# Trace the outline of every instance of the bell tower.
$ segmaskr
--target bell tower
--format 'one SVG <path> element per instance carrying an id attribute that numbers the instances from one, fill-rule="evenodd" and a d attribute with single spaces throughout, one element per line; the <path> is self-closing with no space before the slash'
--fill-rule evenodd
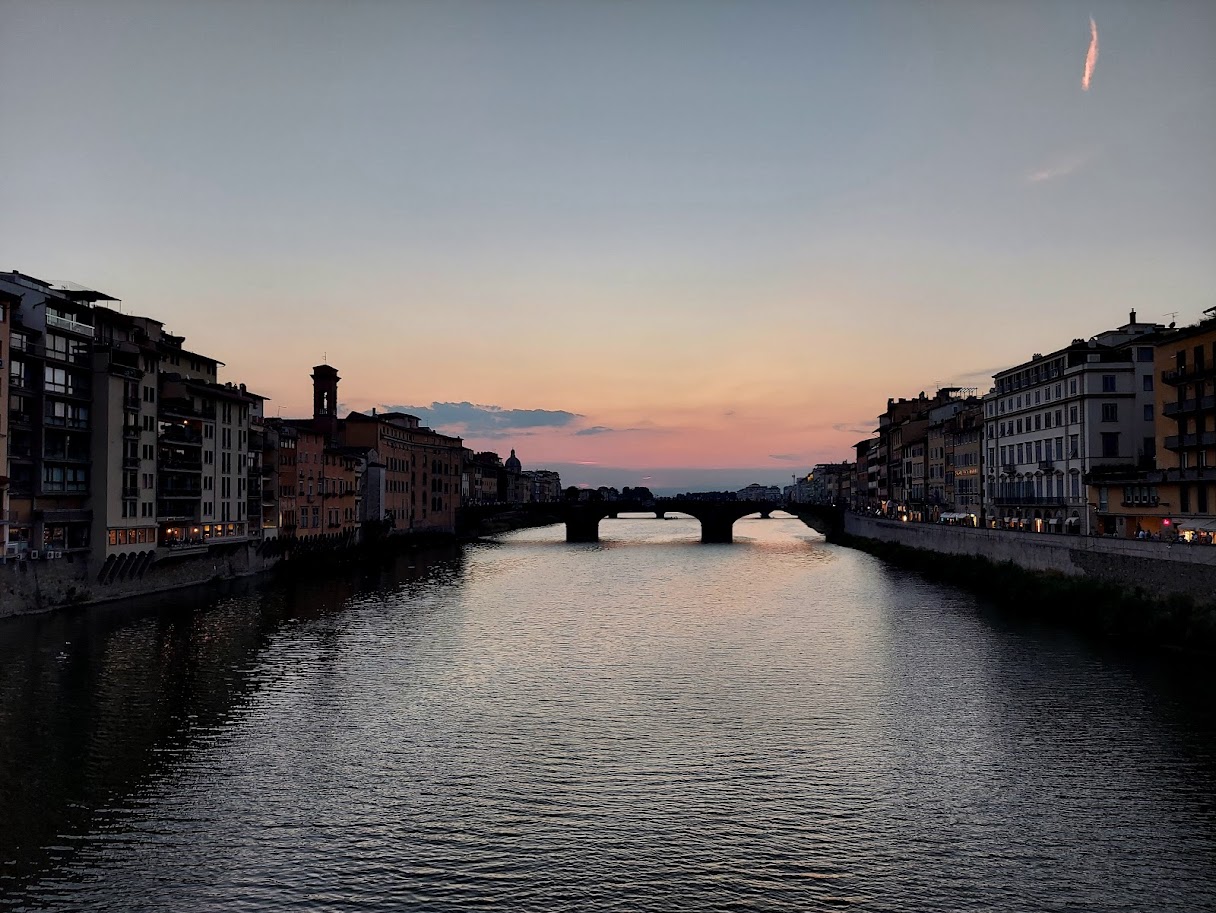
<path id="1" fill-rule="evenodd" d="M 332 438 L 337 434 L 338 408 L 337 392 L 340 379 L 336 368 L 325 364 L 314 366 L 312 375 L 314 400 L 313 420 L 316 426 L 324 431 Z"/>

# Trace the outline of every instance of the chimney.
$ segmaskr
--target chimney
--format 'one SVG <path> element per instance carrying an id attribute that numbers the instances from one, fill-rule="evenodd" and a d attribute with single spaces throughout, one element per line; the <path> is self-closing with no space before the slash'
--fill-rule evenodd
<path id="1" fill-rule="evenodd" d="M 1134 324 L 1136 323 L 1136 310 L 1132 309 L 1129 316 L 1129 323 Z"/>

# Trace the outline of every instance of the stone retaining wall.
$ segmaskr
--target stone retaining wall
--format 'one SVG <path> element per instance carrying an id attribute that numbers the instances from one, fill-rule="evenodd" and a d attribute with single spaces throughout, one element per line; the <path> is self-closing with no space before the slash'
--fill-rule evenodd
<path id="1" fill-rule="evenodd" d="M 1150 541 L 1029 533 L 894 521 L 847 513 L 843 522 L 846 535 L 943 553 L 983 557 L 996 562 L 1010 562 L 1027 570 L 1086 577 L 1163 594 L 1182 594 L 1208 602 L 1216 592 L 1216 547 Z"/>
<path id="2" fill-rule="evenodd" d="M 11 561 L 0 567 L 0 617 L 49 610 L 65 606 L 103 602 L 208 583 L 213 580 L 247 576 L 270 570 L 277 562 L 277 558 L 259 555 L 253 542 L 192 555 L 159 557 L 143 569 L 142 575 L 135 573 L 103 583 L 99 579 L 98 573 L 84 556 L 70 555 L 51 561 Z"/>

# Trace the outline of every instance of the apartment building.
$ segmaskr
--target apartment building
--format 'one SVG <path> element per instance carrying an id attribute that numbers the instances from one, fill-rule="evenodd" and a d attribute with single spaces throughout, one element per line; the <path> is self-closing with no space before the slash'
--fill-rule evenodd
<path id="1" fill-rule="evenodd" d="M 444 435 L 422 426 L 418 417 L 399 412 L 393 412 L 368 415 L 352 411 L 342 422 L 342 438 L 346 445 L 366 448 L 375 452 L 385 469 L 384 516 L 394 532 L 454 531 L 461 489 L 462 443 L 460 438 Z"/>
<path id="2" fill-rule="evenodd" d="M 68 553 L 88 553 L 93 515 L 91 502 L 92 399 L 93 301 L 114 299 L 102 293 L 60 283 L 47 282 L 16 272 L 0 274 L 0 292 L 19 303 L 9 313 L 7 328 L 9 526 L 7 548 L 12 554 L 49 553 L 56 557 Z"/>
<path id="3" fill-rule="evenodd" d="M 557 502 L 562 499 L 562 487 L 559 473 L 548 470 L 525 470 L 521 473 L 529 486 L 529 500 L 538 503 L 546 503 Z"/>
<path id="4" fill-rule="evenodd" d="M 1127 324 L 1045 355 L 1036 354 L 1028 361 L 994 375 L 994 387 L 985 397 L 985 495 L 991 524 L 1011 528 L 1078 533 L 1107 532 L 1113 521 L 1105 503 L 1090 503 L 1086 485 L 1104 473 L 1125 471 L 1127 467 L 1151 467 L 1155 452 L 1153 350 L 1153 335 L 1164 327 L 1137 321 L 1133 310 Z"/>
<path id="5" fill-rule="evenodd" d="M 0 273 L 0 294 L 8 304 L 5 377 L 11 512 L 7 551 L 15 556 L 44 559 L 75 553 L 86 554 L 97 567 L 146 552 L 162 558 L 219 542 L 231 543 L 247 537 L 249 416 L 262 400 L 242 387 L 217 382 L 218 361 L 189 351 L 155 319 L 121 313 L 115 297 L 71 283 L 47 282 L 19 273 Z"/>
<path id="6" fill-rule="evenodd" d="M 20 301 L 20 297 L 8 291 L 0 290 L 0 563 L 4 562 L 8 553 L 8 539 L 10 520 L 8 464 L 8 420 L 9 408 L 8 371 L 6 365 L 10 349 L 10 319 Z"/>
<path id="7" fill-rule="evenodd" d="M 1154 367 L 1159 384 L 1156 402 L 1157 422 L 1157 473 L 1153 479 L 1158 492 L 1124 491 L 1124 500 L 1142 501 L 1146 497 L 1156 497 L 1160 504 L 1168 506 L 1168 512 L 1162 511 L 1163 519 L 1170 519 L 1172 527 L 1189 538 L 1197 534 L 1207 540 L 1216 534 L 1216 308 L 1209 308 L 1200 324 L 1178 331 L 1162 340 L 1155 350 Z"/>

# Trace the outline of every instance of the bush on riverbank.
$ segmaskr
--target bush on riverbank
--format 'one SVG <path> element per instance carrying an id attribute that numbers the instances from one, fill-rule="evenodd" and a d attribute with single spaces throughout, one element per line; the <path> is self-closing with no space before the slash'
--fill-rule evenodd
<path id="1" fill-rule="evenodd" d="M 995 562 L 979 556 L 953 555 L 841 534 L 833 540 L 839 544 L 862 550 L 891 563 L 916 572 L 929 579 L 956 585 L 980 596 L 1007 611 L 1051 621 L 1059 621 L 1092 634 L 1155 645 L 1216 653 L 1216 601 L 1199 602 L 1182 594 L 1162 597 L 1139 588 L 1128 588 L 1084 577 L 1026 570 L 1010 562 Z"/>

